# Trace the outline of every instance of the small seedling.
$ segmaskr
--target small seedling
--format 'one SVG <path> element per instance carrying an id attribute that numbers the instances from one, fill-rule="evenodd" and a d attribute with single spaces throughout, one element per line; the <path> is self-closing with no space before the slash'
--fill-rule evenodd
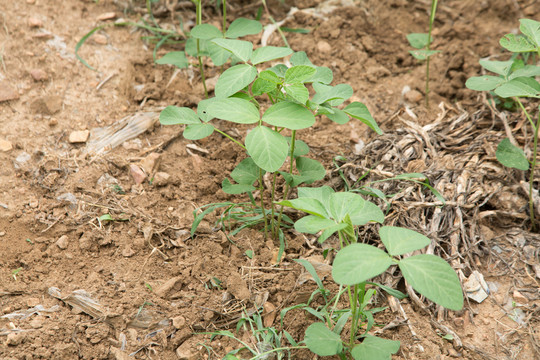
<path id="1" fill-rule="evenodd" d="M 432 29 L 435 18 L 436 11 L 438 0 L 432 0 L 429 21 L 429 28 L 428 33 L 411 33 L 406 36 L 409 43 L 416 50 L 409 50 L 410 54 L 417 60 L 426 61 L 426 73 L 425 96 L 425 102 L 427 107 L 429 107 L 429 73 L 430 57 L 439 52 L 438 50 L 431 50 L 432 34 Z"/>
<path id="2" fill-rule="evenodd" d="M 499 144 L 496 151 L 497 160 L 504 166 L 525 171 L 530 170 L 529 181 L 529 212 L 532 230 L 536 229 L 533 195 L 534 172 L 536 167 L 538 147 L 538 135 L 540 127 L 540 107 L 539 110 L 538 119 L 535 124 L 521 99 L 526 98 L 540 99 L 540 83 L 534 78 L 540 75 L 540 66 L 534 65 L 526 65 L 515 68 L 513 60 L 501 61 L 480 60 L 480 64 L 484 69 L 494 73 L 499 76 L 487 75 L 469 78 L 465 85 L 470 89 L 480 91 L 492 91 L 501 98 L 513 98 L 526 117 L 533 131 L 533 144 L 531 160 L 528 160 L 523 150 L 511 142 L 509 138 L 503 139 Z M 531 53 L 540 54 L 540 22 L 528 19 L 520 19 L 520 26 L 521 35 L 507 34 L 500 39 L 501 46 L 513 53 Z"/>
<path id="3" fill-rule="evenodd" d="M 423 248 L 430 244 L 430 239 L 414 231 L 400 227 L 384 226 L 379 229 L 379 236 L 387 251 L 386 252 L 372 245 L 358 243 L 358 237 L 354 226 L 364 225 L 370 222 L 384 222 L 384 214 L 376 205 L 363 199 L 360 195 L 348 192 L 335 193 L 329 186 L 319 188 L 298 188 L 298 199 L 282 201 L 282 205 L 291 207 L 309 214 L 295 222 L 296 231 L 314 234 L 320 232 L 319 243 L 324 241 L 337 231 L 341 248 L 337 253 L 332 266 L 332 277 L 340 286 L 339 297 L 344 287 L 349 298 L 350 308 L 338 317 L 327 316 L 336 312 L 334 310 L 314 313 L 322 322 L 314 323 L 307 328 L 304 341 L 310 350 L 320 356 L 338 355 L 344 359 L 347 353 L 355 359 L 386 359 L 399 350 L 399 342 L 375 337 L 368 333 L 374 324 L 373 314 L 381 309 L 368 309 L 375 290 L 367 285 L 374 285 L 399 298 L 405 297 L 401 292 L 367 281 L 383 273 L 392 265 L 398 265 L 406 281 L 419 293 L 436 303 L 452 310 L 460 310 L 463 306 L 463 296 L 459 280 L 455 272 L 447 262 L 434 255 L 423 254 L 404 257 L 404 255 Z M 349 318 L 351 322 L 348 341 L 342 341 L 341 334 Z M 314 278 L 321 290 L 322 285 L 311 265 L 306 262 L 302 263 Z M 361 343 L 357 344 L 357 339 L 362 339 Z"/>
<path id="4" fill-rule="evenodd" d="M 29 238 L 28 237 L 25 241 L 32 245 L 33 245 L 33 241 Z"/>
<path id="5" fill-rule="evenodd" d="M 18 267 L 20 268 L 14 269 L 11 271 L 12 276 L 16 282 L 17 280 L 17 276 L 22 269 L 22 267 Z"/>

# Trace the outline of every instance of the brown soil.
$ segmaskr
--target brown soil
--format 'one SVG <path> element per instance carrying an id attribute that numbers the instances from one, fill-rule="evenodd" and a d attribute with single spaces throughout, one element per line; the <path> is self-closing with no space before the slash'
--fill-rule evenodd
<path id="1" fill-rule="evenodd" d="M 219 214 L 212 214 L 202 223 L 194 239 L 189 236 L 194 209 L 209 203 L 246 200 L 224 194 L 219 185 L 244 155 L 218 134 L 194 144 L 178 135 L 181 128 L 153 125 L 139 136 L 99 156 L 86 156 L 85 145 L 69 143 L 70 133 L 107 126 L 140 111 L 156 113 L 166 105 L 195 106 L 204 96 L 196 67 L 174 74 L 173 68 L 152 64 L 152 45 L 141 40 L 142 31 L 127 27 L 109 27 L 99 31 L 84 44 L 79 54 L 99 71 L 90 71 L 74 57 L 75 44 L 94 26 L 115 20 L 97 20 L 105 12 L 136 21 L 145 11 L 143 1 L 24 1 L 0 2 L 0 96 L 7 98 L 0 105 L 0 359 L 135 359 L 220 358 L 239 344 L 222 336 L 212 340 L 201 332 L 235 328 L 238 317 L 258 303 L 276 311 L 306 301 L 316 285 L 311 281 L 300 283 L 304 269 L 292 260 L 322 255 L 322 248 L 310 237 L 287 231 L 287 250 L 282 263 L 275 264 L 279 244 L 265 240 L 257 229 L 245 230 L 231 238 L 214 223 Z M 465 89 L 464 80 L 479 73 L 478 58 L 501 55 L 498 38 L 517 29 L 519 18 L 540 19 L 540 9 L 534 1 L 441 1 L 434 29 L 434 48 L 442 51 L 432 59 L 431 109 L 423 107 L 424 67 L 409 55 L 405 34 L 426 31 L 430 1 L 333 1 L 331 12 L 311 11 L 322 3 L 318 0 L 269 4 L 277 21 L 284 18 L 292 4 L 300 9 L 284 26 L 309 29 L 310 34 L 285 34 L 294 51 L 305 51 L 314 64 L 332 68 L 335 82 L 351 84 L 357 100 L 365 103 L 383 130 L 398 137 L 404 124 L 396 119 L 397 113 L 422 125 L 434 123 L 445 107 L 477 114 L 491 123 L 484 95 Z M 404 314 L 387 309 L 375 318 L 381 326 L 395 321 L 398 326 L 381 331 L 381 336 L 401 341 L 401 351 L 392 359 L 539 359 L 539 236 L 528 232 L 527 217 L 470 218 L 467 227 L 483 234 L 470 245 L 472 265 L 464 254 L 464 268 L 479 270 L 493 287 L 489 298 L 480 304 L 471 301 L 463 311 L 434 314 L 432 305 L 425 312 L 413 300 L 402 301 Z M 363 161 L 354 154 L 358 140 L 368 143 L 376 138 L 365 126 L 354 122 L 341 126 L 321 120 L 316 126 L 300 135 L 312 148 L 312 155 L 333 170 L 332 158 L 341 155 L 358 165 Z M 298 342 L 314 318 L 299 310 L 289 311 L 283 326 Z M 154 6 L 161 26 L 177 26 L 179 15 L 186 24 L 195 19 L 192 6 L 168 14 L 165 1 Z M 509 199 L 481 204 L 479 210 L 525 212 L 523 194 L 501 193 Z M 156 154 L 160 156 L 150 173 L 163 172 L 171 177 L 135 185 L 129 166 L 147 164 Z M 239 16 L 254 17 L 258 4 L 230 3 L 229 21 Z M 519 173 L 498 168 L 508 186 L 519 182 Z M 219 15 L 210 3 L 205 8 L 205 22 L 219 23 Z M 343 189 L 338 173 L 329 171 L 324 183 Z M 508 114 L 510 125 L 523 133 L 520 114 Z M 69 305 L 91 298 L 96 301 L 91 309 Z M 265 314 L 265 320 L 280 331 L 280 320 Z M 12 315 L 38 306 L 44 307 L 25 317 Z M 246 128 L 226 128 L 241 139 Z M 449 328 L 460 341 L 443 340 Z M 502 122 L 489 128 L 504 137 Z M 253 340 L 246 331 L 236 335 L 250 344 Z M 299 359 L 314 358 L 306 352 L 292 352 Z M 270 39 L 271 45 L 282 45 L 276 33 Z M 419 94 L 402 95 L 405 85 Z M 118 221 L 99 221 L 106 213 Z M 324 284 L 335 291 L 329 275 Z M 456 156 L 467 157 L 467 145 Z M 380 306 L 388 306 L 386 298 L 379 297 Z M 219 73 L 208 67 L 210 79 Z M 517 323 L 509 316 L 513 314 L 522 316 Z M 495 145 L 485 142 L 486 153 Z M 159 56 L 172 49 L 161 48 Z M 252 260 L 244 253 L 253 250 Z"/>

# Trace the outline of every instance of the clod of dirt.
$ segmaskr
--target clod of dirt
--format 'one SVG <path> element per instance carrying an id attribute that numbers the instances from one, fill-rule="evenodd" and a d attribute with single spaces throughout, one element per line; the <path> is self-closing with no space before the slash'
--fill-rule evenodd
<path id="1" fill-rule="evenodd" d="M 170 279 L 157 288 L 155 290 L 155 294 L 159 296 L 159 297 L 166 298 L 171 292 L 176 291 L 174 292 L 179 292 L 183 284 L 183 276 L 178 276 Z"/>
<path id="2" fill-rule="evenodd" d="M 61 97 L 56 95 L 49 95 L 37 99 L 32 102 L 30 106 L 31 110 L 35 113 L 39 113 L 45 115 L 52 115 L 61 110 L 63 101 Z"/>
<path id="3" fill-rule="evenodd" d="M 6 81 L 0 81 L 0 102 L 14 100 L 19 98 L 19 94 L 18 93 L 11 85 L 11 84 Z"/>
<path id="4" fill-rule="evenodd" d="M 97 44 L 102 45 L 106 45 L 108 42 L 108 40 L 106 36 L 101 34 L 96 34 L 92 37 L 92 41 Z"/>
<path id="5" fill-rule="evenodd" d="M 83 130 L 81 131 L 75 131 L 71 132 L 68 139 L 69 143 L 85 143 L 88 139 L 90 132 L 87 130 Z"/>
<path id="6" fill-rule="evenodd" d="M 67 235 L 62 235 L 56 242 L 57 247 L 63 250 L 67 248 L 69 241 L 69 239 Z"/>
<path id="7" fill-rule="evenodd" d="M 101 21 L 110 20 L 116 18 L 116 13 L 114 12 L 108 12 L 99 15 L 96 20 Z"/>
<path id="8" fill-rule="evenodd" d="M 406 101 L 410 103 L 419 103 L 423 98 L 423 94 L 418 91 L 413 89 L 408 91 L 407 91 L 403 94 Z"/>
<path id="9" fill-rule="evenodd" d="M 0 151 L 5 152 L 7 152 L 13 149 L 12 143 L 11 142 L 6 140 L 0 139 Z"/>
<path id="10" fill-rule="evenodd" d="M 141 161 L 141 166 L 144 171 L 148 174 L 150 175 L 154 173 L 154 172 L 158 170 L 160 163 L 160 154 L 156 153 L 152 153 L 147 156 Z"/>
<path id="11" fill-rule="evenodd" d="M 164 186 L 170 183 L 171 175 L 167 173 L 163 172 L 158 172 L 154 175 L 153 180 L 153 185 L 160 187 Z"/>
<path id="12" fill-rule="evenodd" d="M 529 299 L 527 298 L 522 294 L 518 291 L 516 289 L 513 293 L 513 297 L 516 302 L 522 304 L 527 304 L 529 301 Z"/>
<path id="13" fill-rule="evenodd" d="M 327 42 L 323 40 L 321 40 L 317 42 L 317 48 L 319 51 L 324 53 L 328 53 L 332 51 L 332 49 L 331 45 Z"/>
<path id="14" fill-rule="evenodd" d="M 43 81 L 48 79 L 48 75 L 44 70 L 35 68 L 37 69 L 31 69 L 29 72 L 32 78 L 36 81 Z"/>

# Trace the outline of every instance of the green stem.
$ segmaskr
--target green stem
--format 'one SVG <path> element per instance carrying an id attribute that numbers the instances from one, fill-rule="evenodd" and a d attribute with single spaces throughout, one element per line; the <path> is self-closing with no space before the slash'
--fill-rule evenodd
<path id="1" fill-rule="evenodd" d="M 519 105 L 521 109 L 526 116 L 534 132 L 533 153 L 529 178 L 529 208 L 531 224 L 531 230 L 534 231 L 536 230 L 535 215 L 534 211 L 533 190 L 534 173 L 537 161 L 538 141 L 538 137 L 540 126 L 540 106 L 539 109 L 538 121 L 535 125 L 520 99 L 516 96 L 515 99 Z"/>
<path id="2" fill-rule="evenodd" d="M 352 348 L 354 344 L 356 332 L 357 330 L 357 320 L 356 322 L 358 308 L 357 303 L 358 303 L 357 292 L 357 285 L 352 286 L 353 292 L 351 295 L 351 288 L 350 286 L 348 287 L 350 304 L 352 312 L 352 323 L 349 342 L 349 348 L 353 349 Z"/>
<path id="3" fill-rule="evenodd" d="M 223 26 L 222 31 L 224 35 L 226 33 L 227 25 L 226 21 L 227 17 L 226 4 L 226 0 L 222 0 L 223 18 Z"/>
<path id="4" fill-rule="evenodd" d="M 266 1 L 267 0 L 262 0 L 262 3 L 266 13 L 273 24 L 274 25 L 275 25 L 282 39 L 286 46 L 286 47 L 290 48 L 290 46 L 287 40 L 280 27 L 280 26 L 277 25 L 276 22 L 271 15 L 267 6 Z"/>
<path id="5" fill-rule="evenodd" d="M 272 183 L 271 200 L 271 226 L 272 234 L 275 240 L 278 240 L 279 226 L 274 219 L 275 219 L 275 193 L 277 177 L 277 172 L 274 172 L 273 177 Z"/>
<path id="6" fill-rule="evenodd" d="M 200 54 L 200 40 L 196 38 L 196 42 L 197 56 L 203 85 L 205 96 L 207 99 L 208 97 L 208 93 L 206 85 L 204 69 L 202 60 L 202 56 Z M 202 0 L 191 0 L 195 3 L 196 7 L 196 25 L 200 25 L 202 22 Z"/>
<path id="7" fill-rule="evenodd" d="M 290 162 L 289 173 L 292 177 L 294 162 L 295 139 L 296 137 L 296 130 L 293 130 L 291 136 L 290 158 Z M 281 225 L 281 222 L 284 208 L 282 205 L 281 207 L 277 222 L 277 228 L 279 229 Z M 290 185 L 287 183 L 284 191 L 284 195 L 283 200 L 287 200 L 288 198 L 289 193 L 290 189 Z"/>
<path id="8" fill-rule="evenodd" d="M 438 0 L 432 0 L 430 17 L 429 22 L 429 28 L 426 49 L 428 51 L 430 50 L 432 29 L 435 18 L 435 16 Z M 430 56 L 428 55 L 426 59 L 426 78 L 425 93 L 425 97 L 426 107 L 430 108 L 429 107 L 429 72 Z"/>
<path id="9" fill-rule="evenodd" d="M 214 132 L 215 131 L 221 134 L 229 139 L 241 147 L 245 150 L 246 150 L 246 147 L 241 143 L 233 138 L 229 135 L 222 131 L 216 128 L 214 128 Z"/>
<path id="10" fill-rule="evenodd" d="M 268 222 L 267 215 L 265 210 L 264 197 L 264 188 L 263 177 L 262 172 L 263 170 L 259 168 L 259 181 L 260 199 L 260 203 L 261 209 L 264 219 L 264 235 L 265 241 L 268 237 Z"/>

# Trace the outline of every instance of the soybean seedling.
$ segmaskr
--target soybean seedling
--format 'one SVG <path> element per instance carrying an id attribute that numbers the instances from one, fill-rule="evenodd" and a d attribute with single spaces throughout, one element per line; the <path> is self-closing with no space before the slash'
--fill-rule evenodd
<path id="1" fill-rule="evenodd" d="M 429 28 L 428 33 L 411 33 L 406 36 L 409 43 L 416 50 L 410 50 L 409 52 L 416 60 L 426 60 L 426 72 L 425 95 L 425 102 L 427 107 L 429 107 L 429 73 L 430 57 L 440 51 L 431 49 L 432 36 L 431 36 L 438 0 L 432 0 L 429 21 Z"/>
<path id="2" fill-rule="evenodd" d="M 523 150 L 511 142 L 509 138 L 503 139 L 499 144 L 496 151 L 497 160 L 504 166 L 525 171 L 530 170 L 529 179 L 529 212 L 532 230 L 536 229 L 535 213 L 533 195 L 534 172 L 536 167 L 538 147 L 538 134 L 540 127 L 540 108 L 536 124 L 532 119 L 521 99 L 525 98 L 540 99 L 540 83 L 534 78 L 540 75 L 540 66 L 534 65 L 525 65 L 516 69 L 513 60 L 501 61 L 480 60 L 480 64 L 484 69 L 494 73 L 499 76 L 487 75 L 469 78 L 465 85 L 470 89 L 480 91 L 492 91 L 501 98 L 510 98 L 514 99 L 526 117 L 533 131 L 533 144 L 531 160 L 528 160 Z M 520 35 L 508 34 L 499 39 L 501 46 L 513 53 L 531 53 L 540 54 L 540 22 L 528 19 L 520 19 Z"/>
<path id="3" fill-rule="evenodd" d="M 459 280 L 455 272 L 447 262 L 434 255 L 423 254 L 404 257 L 409 253 L 423 248 L 430 244 L 430 238 L 409 229 L 389 226 L 384 226 L 379 229 L 379 236 L 387 251 L 382 250 L 372 245 L 360 243 L 354 227 L 373 222 L 383 223 L 385 214 L 374 204 L 365 200 L 358 194 L 347 192 L 336 193 L 329 186 L 319 188 L 298 188 L 298 199 L 282 201 L 282 205 L 291 207 L 309 214 L 295 222 L 296 231 L 314 234 L 321 232 L 318 241 L 323 242 L 331 235 L 337 232 L 341 248 L 337 253 L 332 266 L 332 276 L 335 282 L 340 285 L 338 296 L 345 292 L 348 296 L 350 308 L 336 316 L 327 314 L 336 314 L 337 297 L 332 311 L 318 312 L 309 311 L 323 321 L 311 325 L 306 329 L 304 342 L 311 351 L 320 356 L 338 355 L 344 360 L 349 353 L 354 359 L 388 359 L 399 350 L 399 342 L 376 337 L 368 333 L 374 325 L 373 314 L 381 309 L 370 309 L 369 305 L 376 290 L 367 286 L 376 286 L 398 298 L 404 298 L 403 293 L 367 280 L 384 273 L 391 265 L 398 265 L 406 281 L 419 293 L 438 304 L 452 310 L 460 310 L 463 306 L 463 296 Z M 351 319 L 348 340 L 343 341 L 341 334 L 347 321 Z M 302 263 L 311 274 L 315 271 L 306 264 Z M 320 289 L 323 284 L 318 282 Z"/>
<path id="4" fill-rule="evenodd" d="M 329 68 L 316 66 L 311 63 L 304 52 L 292 53 L 291 48 L 266 46 L 253 50 L 253 44 L 243 40 L 217 38 L 210 41 L 228 51 L 242 63 L 231 67 L 222 73 L 216 84 L 215 97 L 201 101 L 198 105 L 196 114 L 191 108 L 167 107 L 160 113 L 160 122 L 165 125 L 182 124 L 187 125 L 183 133 L 185 139 L 196 140 L 209 136 L 215 131 L 232 141 L 245 151 L 248 157 L 241 161 L 231 173 L 231 179 L 227 178 L 222 181 L 222 191 L 231 194 L 248 193 L 251 199 L 254 192 L 259 190 L 259 200 L 257 204 L 263 217 L 265 238 L 270 233 L 282 243 L 281 223 L 283 218 L 283 208 L 277 210 L 275 201 L 279 174 L 285 183 L 283 197 L 287 199 L 291 189 L 302 184 L 310 184 L 323 178 L 326 172 L 321 163 L 305 156 L 309 151 L 308 145 L 297 138 L 297 132 L 315 125 L 315 115 L 323 115 L 339 124 L 344 124 L 352 118 L 358 119 L 378 133 L 382 133 L 364 103 L 353 102 L 344 107 L 340 106 L 354 93 L 348 84 L 330 85 L 334 76 Z M 254 124 L 242 143 L 211 124 L 213 118 L 240 124 Z M 256 67 L 269 61 L 291 55 L 291 68 L 281 63 L 262 71 Z M 263 178 L 266 172 L 271 174 L 270 203 L 268 208 L 264 195 L 265 186 Z M 261 98 L 270 100 L 271 106 L 261 115 Z M 307 86 L 313 89 L 312 96 Z M 283 168 L 287 159 L 289 164 Z"/>

